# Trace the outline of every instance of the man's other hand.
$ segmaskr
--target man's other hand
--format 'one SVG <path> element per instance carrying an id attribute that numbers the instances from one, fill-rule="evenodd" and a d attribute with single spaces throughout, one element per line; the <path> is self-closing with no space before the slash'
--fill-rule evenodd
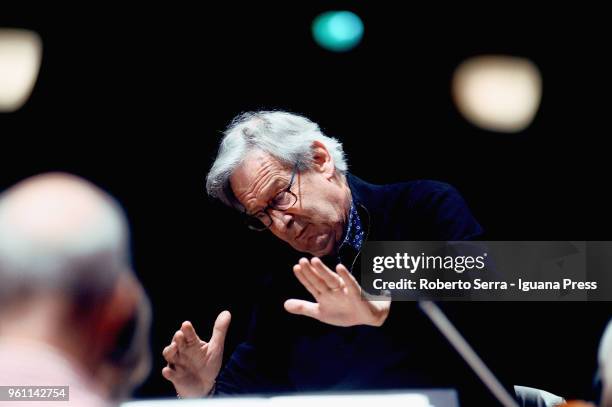
<path id="1" fill-rule="evenodd" d="M 215 322 L 212 335 L 209 342 L 205 342 L 198 337 L 192 324 L 187 321 L 183 323 L 180 329 L 175 334 L 170 345 L 163 349 L 163 356 L 168 364 L 162 371 L 162 375 L 167 379 L 172 382 L 179 396 L 184 398 L 193 397 L 204 397 L 211 392 L 222 364 L 225 337 L 232 317 L 228 311 L 224 311 L 219 314 Z"/>

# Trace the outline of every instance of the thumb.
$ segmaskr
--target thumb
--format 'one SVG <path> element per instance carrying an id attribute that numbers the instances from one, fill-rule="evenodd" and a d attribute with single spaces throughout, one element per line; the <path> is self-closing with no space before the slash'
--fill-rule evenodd
<path id="1" fill-rule="evenodd" d="M 284 302 L 284 308 L 290 313 L 298 315 L 302 315 L 317 319 L 319 319 L 319 304 L 302 300 L 290 299 Z"/>
<path id="2" fill-rule="evenodd" d="M 215 344 L 219 346 L 223 346 L 225 339 L 229 326 L 231 319 L 231 315 L 229 311 L 222 311 L 218 316 L 213 327 L 213 331 L 210 342 Z"/>

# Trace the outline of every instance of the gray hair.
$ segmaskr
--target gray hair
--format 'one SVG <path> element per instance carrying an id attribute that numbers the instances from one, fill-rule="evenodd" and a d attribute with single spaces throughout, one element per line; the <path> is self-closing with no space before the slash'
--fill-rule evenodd
<path id="1" fill-rule="evenodd" d="M 206 185 L 207 192 L 211 197 L 218 198 L 227 205 L 231 206 L 239 204 L 233 194 L 230 184 L 229 179 L 234 170 L 241 164 L 248 153 L 254 150 L 261 150 L 271 155 L 288 166 L 298 165 L 298 170 L 307 170 L 313 165 L 312 148 L 313 142 L 318 141 L 325 146 L 333 159 L 337 171 L 341 174 L 345 174 L 348 168 L 342 145 L 337 139 L 327 136 L 322 132 L 317 124 L 302 116 L 282 111 L 259 111 L 244 113 L 234 118 L 225 132 L 220 144 L 217 156 L 207 176 Z"/>

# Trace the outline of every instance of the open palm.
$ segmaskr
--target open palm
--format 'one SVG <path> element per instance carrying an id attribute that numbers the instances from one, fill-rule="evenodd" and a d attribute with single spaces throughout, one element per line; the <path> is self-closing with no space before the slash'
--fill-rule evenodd
<path id="1" fill-rule="evenodd" d="M 300 282 L 315 298 L 316 302 L 312 302 L 295 299 L 285 301 L 285 308 L 288 312 L 300 315 L 308 316 L 329 324 L 339 326 L 350 326 L 363 324 L 367 325 L 378 326 L 383 324 L 389 312 L 391 302 L 387 300 L 368 301 L 361 296 L 361 288 L 355 279 L 343 264 L 338 264 L 335 273 L 331 270 L 318 258 L 314 257 L 310 261 L 304 257 L 294 266 L 293 271 Z"/>

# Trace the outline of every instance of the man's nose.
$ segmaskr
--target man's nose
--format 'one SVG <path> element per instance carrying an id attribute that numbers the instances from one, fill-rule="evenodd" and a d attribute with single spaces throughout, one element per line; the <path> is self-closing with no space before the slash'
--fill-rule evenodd
<path id="1" fill-rule="evenodd" d="M 290 228 L 294 220 L 293 215 L 287 212 L 278 210 L 270 209 L 269 214 L 273 221 L 274 226 L 281 231 L 285 231 Z"/>

